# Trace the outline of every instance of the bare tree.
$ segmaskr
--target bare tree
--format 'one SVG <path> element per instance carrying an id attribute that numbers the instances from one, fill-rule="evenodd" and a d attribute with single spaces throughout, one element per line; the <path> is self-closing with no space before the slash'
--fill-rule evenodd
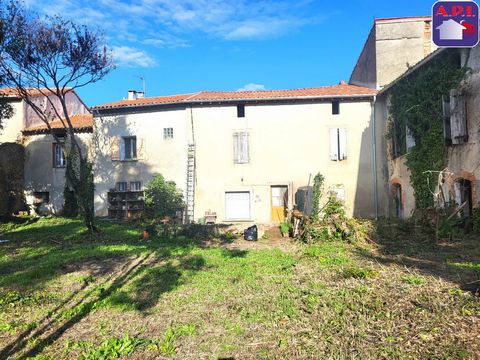
<path id="1" fill-rule="evenodd" d="M 94 224 L 93 189 L 92 166 L 84 150 L 75 135 L 75 131 L 67 105 L 67 93 L 96 82 L 103 78 L 114 68 L 111 53 L 104 44 L 104 38 L 100 33 L 91 31 L 86 27 L 63 19 L 58 16 L 41 18 L 37 15 L 28 12 L 14 1 L 7 3 L 0 0 L 0 73 L 9 85 L 17 89 L 18 94 L 33 110 L 45 124 L 56 141 L 62 145 L 70 165 L 66 175 L 66 181 L 76 195 L 80 212 L 88 229 L 93 232 L 97 229 Z M 67 140 L 63 144 L 49 123 L 54 119 L 60 121 L 64 128 Z M 39 105 L 32 95 L 32 90 L 45 98 L 46 106 Z M 60 107 L 55 106 L 52 99 L 60 102 Z"/>

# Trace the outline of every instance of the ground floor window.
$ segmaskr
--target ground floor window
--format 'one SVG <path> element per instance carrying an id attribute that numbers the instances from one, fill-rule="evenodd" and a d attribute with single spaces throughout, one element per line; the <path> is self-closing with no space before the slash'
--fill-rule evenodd
<path id="1" fill-rule="evenodd" d="M 46 204 L 50 202 L 49 199 L 49 192 L 43 191 L 38 191 L 33 193 L 34 199 L 34 204 L 38 205 L 42 204 Z"/>
<path id="2" fill-rule="evenodd" d="M 248 220 L 251 218 L 250 207 L 250 192 L 225 192 L 225 216 L 227 220 Z"/>

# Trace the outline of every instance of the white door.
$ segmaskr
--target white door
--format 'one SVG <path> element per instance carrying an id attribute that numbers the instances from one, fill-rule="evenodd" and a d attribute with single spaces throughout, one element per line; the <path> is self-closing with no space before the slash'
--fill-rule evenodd
<path id="1" fill-rule="evenodd" d="M 225 201 L 226 219 L 233 220 L 246 220 L 250 219 L 250 192 L 225 192 Z"/>

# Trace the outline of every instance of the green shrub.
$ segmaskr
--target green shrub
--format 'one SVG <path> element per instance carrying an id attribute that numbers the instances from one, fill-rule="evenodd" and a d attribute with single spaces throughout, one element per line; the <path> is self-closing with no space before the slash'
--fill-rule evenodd
<path id="1" fill-rule="evenodd" d="M 280 223 L 280 231 L 284 236 L 289 234 L 290 229 L 291 227 L 289 223 L 285 221 L 284 221 Z"/>
<path id="2" fill-rule="evenodd" d="M 181 191 L 176 186 L 175 182 L 171 181 L 166 181 L 164 177 L 160 174 L 155 174 L 152 180 L 145 185 L 145 204 L 147 215 L 156 218 L 161 218 L 167 216 L 174 216 L 176 212 L 184 208 L 183 195 Z"/>

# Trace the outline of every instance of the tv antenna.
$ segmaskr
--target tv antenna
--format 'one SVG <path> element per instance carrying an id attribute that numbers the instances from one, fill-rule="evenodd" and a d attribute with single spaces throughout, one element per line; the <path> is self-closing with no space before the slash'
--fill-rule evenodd
<path id="1" fill-rule="evenodd" d="M 140 75 L 139 78 L 142 82 L 142 90 L 145 96 L 145 90 L 146 92 L 145 85 L 145 79 L 143 75 Z"/>

